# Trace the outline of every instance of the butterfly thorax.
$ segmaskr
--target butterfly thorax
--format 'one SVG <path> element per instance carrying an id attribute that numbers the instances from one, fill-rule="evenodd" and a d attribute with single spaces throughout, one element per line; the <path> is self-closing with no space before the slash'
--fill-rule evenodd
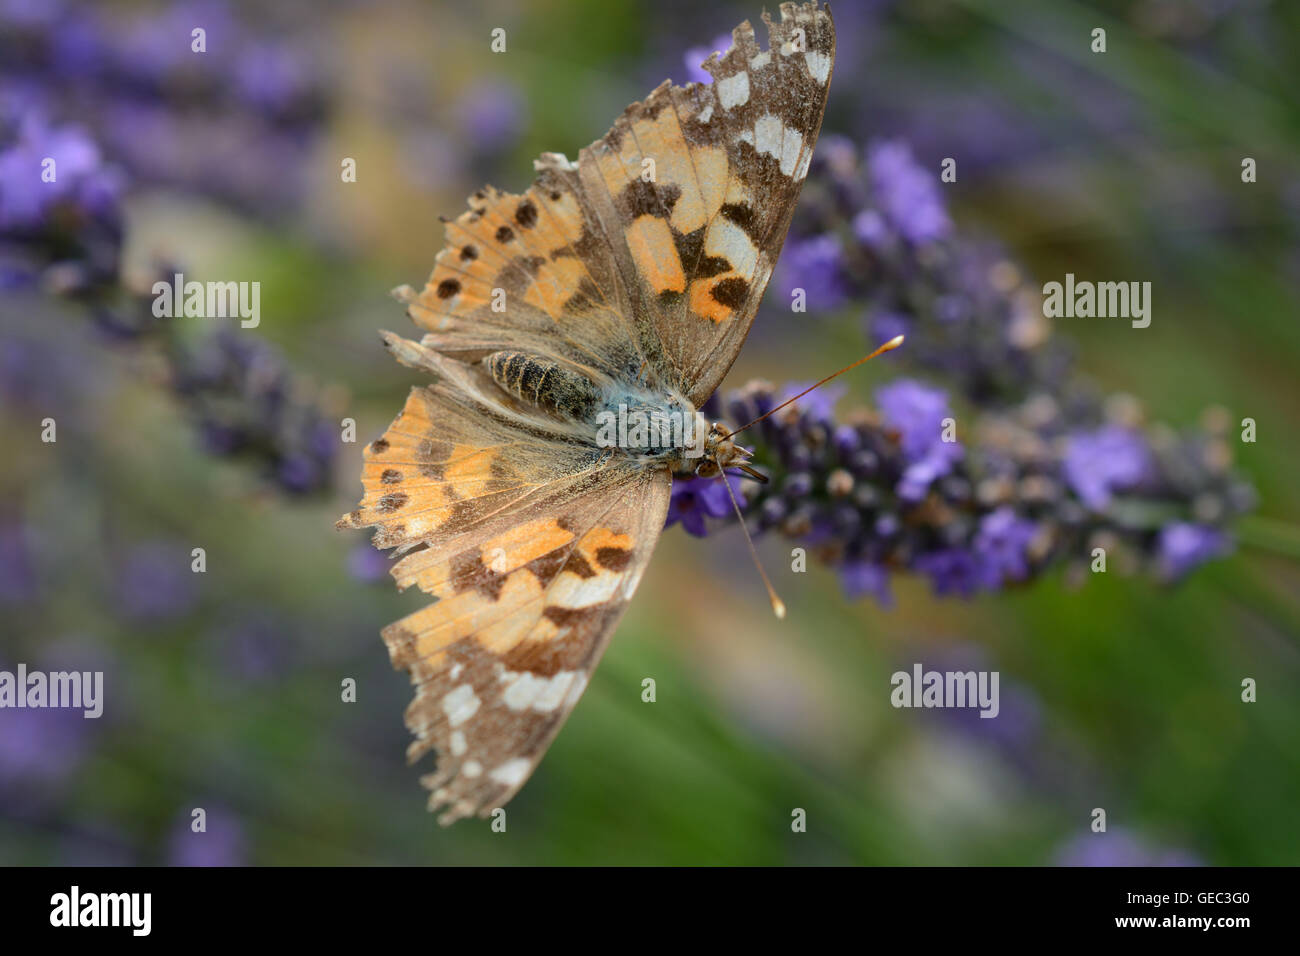
<path id="1" fill-rule="evenodd" d="M 668 467 L 674 471 L 691 470 L 716 452 L 728 454 L 711 436 L 709 422 L 678 392 L 641 381 L 610 381 L 601 385 L 574 366 L 558 360 L 519 351 L 497 351 L 483 360 L 495 383 L 513 398 L 583 428 L 597 447 L 618 449 L 650 467 Z"/>

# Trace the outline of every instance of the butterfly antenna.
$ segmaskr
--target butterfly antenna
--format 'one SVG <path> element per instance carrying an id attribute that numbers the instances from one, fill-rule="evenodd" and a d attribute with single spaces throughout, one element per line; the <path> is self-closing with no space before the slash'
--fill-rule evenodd
<path id="1" fill-rule="evenodd" d="M 904 335 L 898 335 L 882 345 L 869 354 L 828 376 L 750 422 L 732 431 L 725 437 L 730 438 L 760 422 L 837 377 L 870 360 L 886 352 L 897 348 L 904 343 Z"/>
<path id="2" fill-rule="evenodd" d="M 762 565 L 744 519 L 737 499 L 724 470 L 719 475 L 727 491 L 736 513 L 753 560 L 768 593 L 773 612 L 778 619 L 784 619 L 786 614 L 786 607 L 775 591 Z"/>

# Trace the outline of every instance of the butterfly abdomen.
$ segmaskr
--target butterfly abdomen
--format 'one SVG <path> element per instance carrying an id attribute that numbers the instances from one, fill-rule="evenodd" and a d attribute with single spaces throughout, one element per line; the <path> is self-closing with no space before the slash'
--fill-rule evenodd
<path id="1" fill-rule="evenodd" d="M 590 379 L 565 364 L 520 351 L 497 351 L 484 360 L 493 379 L 507 393 L 524 402 L 556 413 L 573 421 L 585 421 L 590 418 L 599 400 L 599 389 Z"/>

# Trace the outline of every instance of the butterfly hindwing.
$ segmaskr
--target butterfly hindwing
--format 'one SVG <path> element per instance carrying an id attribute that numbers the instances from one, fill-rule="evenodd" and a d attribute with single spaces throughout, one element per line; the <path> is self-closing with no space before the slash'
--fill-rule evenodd
<path id="1" fill-rule="evenodd" d="M 475 814 L 486 815 L 506 802 L 526 781 L 581 695 L 646 566 L 666 513 L 670 478 L 664 473 L 608 469 L 551 515 L 527 516 L 513 529 L 473 547 L 435 547 L 407 556 L 393 571 L 401 583 L 413 581 L 443 596 L 435 603 L 387 627 L 383 634 L 395 666 L 408 670 L 417 693 L 407 710 L 406 724 L 416 738 L 407 752 L 412 762 L 431 750 L 437 750 L 437 768 L 421 780 L 430 791 L 430 809 L 446 807 L 441 823 Z"/>

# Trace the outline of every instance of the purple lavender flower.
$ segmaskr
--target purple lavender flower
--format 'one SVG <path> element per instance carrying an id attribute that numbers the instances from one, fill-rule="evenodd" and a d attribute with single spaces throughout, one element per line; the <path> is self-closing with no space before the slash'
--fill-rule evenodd
<path id="1" fill-rule="evenodd" d="M 1108 425 L 1093 431 L 1077 432 L 1069 438 L 1063 462 L 1065 478 L 1084 504 L 1095 510 L 1104 510 L 1115 492 L 1132 488 L 1146 478 L 1151 466 L 1149 450 L 1140 433 L 1120 426 Z"/>
<path id="2" fill-rule="evenodd" d="M 670 502 L 664 527 L 669 527 L 679 521 L 687 532 L 696 537 L 705 537 L 708 532 L 706 517 L 721 518 L 733 514 L 727 489 L 718 478 L 682 477 L 673 479 Z M 742 509 L 747 503 L 737 483 L 733 481 L 732 488 Z"/>
<path id="3" fill-rule="evenodd" d="M 72 125 L 54 126 L 40 113 L 30 111 L 18 124 L 16 141 L 0 153 L 0 233 L 19 230 L 35 231 L 48 225 L 47 218 L 55 207 L 64 204 L 76 207 L 88 218 L 116 214 L 123 183 L 120 174 L 103 163 L 98 146 L 82 128 Z M 54 179 L 47 182 L 47 169 Z"/>
<path id="4" fill-rule="evenodd" d="M 941 596 L 954 595 L 970 598 L 985 585 L 986 579 L 983 568 L 975 555 L 963 548 L 953 547 L 923 553 L 916 556 L 912 565 L 913 570 L 928 577 L 936 594 Z"/>
<path id="5" fill-rule="evenodd" d="M 794 289 L 801 288 L 806 292 L 808 306 L 815 310 L 832 310 L 843 304 L 847 299 L 849 290 L 842 273 L 843 249 L 840 240 L 835 235 L 818 235 L 804 238 L 790 237 L 779 260 L 777 272 L 777 286 L 784 301 L 790 302 Z"/>
<path id="6" fill-rule="evenodd" d="M 887 571 L 883 566 L 863 559 L 856 559 L 845 562 L 839 569 L 840 580 L 845 596 L 852 601 L 868 595 L 875 597 L 882 607 L 893 607 L 894 600 Z"/>
<path id="7" fill-rule="evenodd" d="M 1004 581 L 1021 581 L 1030 573 L 1026 552 L 1037 531 L 1034 522 L 1021 517 L 1011 507 L 1003 506 L 983 517 L 973 542 L 974 555 L 980 564 L 986 585 L 991 589 L 1001 586 Z"/>
<path id="8" fill-rule="evenodd" d="M 909 147 L 901 141 L 886 141 L 869 146 L 867 159 L 871 182 L 877 202 L 889 222 L 911 243 L 920 244 L 946 238 L 951 231 L 951 223 L 939 190 L 939 181 L 936 174 L 917 165 Z"/>
<path id="9" fill-rule="evenodd" d="M 1228 539 L 1223 531 L 1209 526 L 1185 522 L 1179 522 L 1164 526 L 1159 533 L 1157 545 L 1157 561 L 1159 572 L 1165 580 L 1178 580 L 1200 565 L 1224 554 L 1231 548 Z"/>
<path id="10" fill-rule="evenodd" d="M 929 579 L 937 594 L 969 597 L 1033 577 L 1050 566 L 1078 562 L 1098 532 L 1117 537 L 1134 549 L 1150 554 L 1157 545 L 1158 522 L 1174 507 L 1212 509 L 1221 525 L 1251 506 L 1224 465 L 1207 471 L 1203 434 L 1163 445 L 1138 501 L 1115 489 L 1125 505 L 1114 514 L 1086 511 L 1065 487 L 1053 449 L 1056 438 L 1069 434 L 1064 410 L 1052 400 L 1041 400 L 1001 413 L 985 413 L 983 425 L 970 431 L 981 439 L 966 455 L 961 445 L 942 442 L 942 422 L 950 411 L 943 391 L 906 379 L 880 388 L 878 416 L 855 411 L 837 420 L 831 395 L 800 403 L 757 424 L 751 432 L 755 467 L 772 478 L 768 484 L 746 484 L 748 511 L 758 532 L 776 532 L 799 542 L 837 570 L 849 596 L 871 594 L 888 603 L 887 575 L 904 569 Z M 668 522 L 681 521 L 696 536 L 732 518 L 724 488 L 687 477 L 675 484 Z M 760 380 L 712 402 L 710 412 L 735 424 L 747 423 L 803 389 L 800 383 L 777 387 Z M 1215 551 L 1212 537 L 1175 530 L 1168 537 L 1169 572 L 1178 570 L 1177 557 L 1199 560 Z M 1151 513 L 1152 518 L 1134 522 L 1134 515 Z M 1146 499 L 1159 502 L 1153 514 Z"/>
<path id="11" fill-rule="evenodd" d="M 173 830 L 168 849 L 168 865 L 191 867 L 228 867 L 245 865 L 247 858 L 247 841 L 243 825 L 234 814 L 222 807 L 209 804 L 204 807 L 206 811 L 205 832 L 192 831 L 192 811 L 186 810 L 177 821 Z"/>
<path id="12" fill-rule="evenodd" d="M 946 393 L 909 379 L 901 379 L 877 389 L 875 395 L 884 423 L 900 433 L 902 452 L 908 464 L 896 489 L 905 501 L 920 501 L 934 481 L 950 472 L 954 463 L 963 457 L 964 451 L 960 443 L 943 441 L 943 421 L 951 416 Z"/>

